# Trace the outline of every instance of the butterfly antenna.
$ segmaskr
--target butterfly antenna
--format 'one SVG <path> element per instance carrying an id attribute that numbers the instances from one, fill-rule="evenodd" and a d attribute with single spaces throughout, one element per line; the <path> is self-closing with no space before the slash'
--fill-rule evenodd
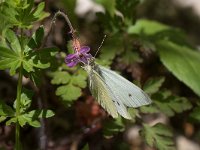
<path id="1" fill-rule="evenodd" d="M 105 40 L 106 36 L 105 34 L 104 37 L 102 41 L 95 54 L 94 57 L 95 58 L 103 44 Z"/>

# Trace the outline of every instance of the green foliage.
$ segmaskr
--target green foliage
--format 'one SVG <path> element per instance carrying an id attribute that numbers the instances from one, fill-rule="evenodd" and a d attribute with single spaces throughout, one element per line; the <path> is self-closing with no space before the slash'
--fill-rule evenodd
<path id="1" fill-rule="evenodd" d="M 44 2 L 40 3 L 39 4 L 38 6 L 33 9 L 33 6 L 34 0 L 30 0 L 18 1 L 6 0 L 8 1 L 5 1 L 0 4 L 2 13 L 0 15 L 1 19 L 2 18 L 4 26 L 3 26 L 4 28 L 8 27 L 12 27 L 17 26 L 20 28 L 31 28 L 34 22 L 41 20 L 49 15 L 49 14 L 43 11 L 45 4 Z"/>
<path id="2" fill-rule="evenodd" d="M 160 58 L 163 63 L 179 80 L 183 82 L 189 87 L 199 96 L 200 96 L 200 86 L 198 82 L 196 81 L 200 81 L 200 70 L 197 68 L 199 68 L 200 60 L 200 53 L 189 48 L 181 45 L 178 45 L 169 41 L 160 41 L 158 45 L 158 50 Z"/>
<path id="3" fill-rule="evenodd" d="M 96 58 L 96 62 L 101 64 L 105 66 L 110 66 L 113 61 L 115 57 L 124 51 L 123 44 L 123 38 L 122 38 L 118 35 L 117 34 L 107 39 L 105 44 L 101 49 L 100 54 L 98 58 L 97 60 Z M 114 43 L 116 44 L 113 44 Z"/>
<path id="4" fill-rule="evenodd" d="M 138 20 L 135 25 L 130 26 L 127 31 L 130 34 L 135 34 L 140 36 L 143 42 L 148 41 L 153 44 L 156 48 L 158 54 L 162 62 L 179 80 L 183 82 L 189 87 L 198 95 L 200 96 L 200 87 L 197 81 L 199 81 L 200 79 L 200 73 L 198 69 L 200 62 L 200 53 L 197 51 L 192 49 L 189 45 L 184 34 L 181 30 L 170 27 L 154 21 L 144 20 Z"/>
<path id="5" fill-rule="evenodd" d="M 118 118 L 111 120 L 109 120 L 104 123 L 104 127 L 103 130 L 104 136 L 109 137 L 113 136 L 114 135 L 119 133 L 117 132 L 121 132 L 125 130 L 125 128 L 124 124 L 123 119 L 122 117 L 118 117 Z"/>
<path id="6" fill-rule="evenodd" d="M 0 122 L 4 121 L 7 117 L 10 117 L 14 116 L 15 113 L 13 109 L 4 102 L 1 100 L 0 101 Z"/>
<path id="7" fill-rule="evenodd" d="M 149 146 L 154 147 L 157 149 L 162 150 L 175 150 L 175 146 L 174 142 L 172 138 L 173 136 L 170 130 L 164 125 L 160 123 L 157 124 L 153 126 L 152 127 L 146 124 L 143 124 L 143 129 L 141 130 L 141 134 L 144 138 L 146 142 Z"/>
<path id="8" fill-rule="evenodd" d="M 152 95 L 151 98 L 153 100 L 153 104 L 149 106 L 144 106 L 140 108 L 141 112 L 146 113 L 157 113 L 161 112 L 167 115 L 168 116 L 174 116 L 176 112 L 177 113 L 180 113 L 186 110 L 188 110 L 192 108 L 192 106 L 191 104 L 186 98 L 173 95 L 169 90 L 160 90 L 160 88 L 162 85 L 164 81 L 164 78 L 162 77 L 158 78 L 154 78 L 150 79 L 145 83 L 144 88 L 145 92 Z"/>
<path id="9" fill-rule="evenodd" d="M 52 73 L 52 77 L 51 83 L 54 84 L 59 85 L 56 91 L 56 95 L 61 96 L 64 101 L 68 104 L 72 101 L 78 99 L 82 94 L 81 89 L 86 87 L 87 83 L 86 81 L 87 77 L 86 72 L 81 69 L 73 68 L 71 69 L 69 68 L 64 64 L 63 70 L 59 70 L 55 72 Z M 71 74 L 68 72 L 72 72 Z"/>
<path id="10" fill-rule="evenodd" d="M 200 114 L 199 116 L 200 112 L 200 106 L 196 106 L 198 107 L 194 108 L 192 112 L 191 112 L 189 117 L 193 120 L 197 122 L 200 122 Z"/>
<path id="11" fill-rule="evenodd" d="M 8 119 L 10 120 L 6 121 L 6 125 L 10 125 L 11 123 L 15 123 L 18 121 L 21 126 L 23 127 L 26 123 L 34 127 L 40 127 L 40 124 L 39 119 L 42 118 L 48 118 L 54 116 L 54 115 L 53 111 L 44 109 L 33 110 L 29 111 L 31 104 L 33 93 L 32 91 L 25 89 L 24 89 L 21 95 L 20 104 L 20 114 L 18 117 L 15 113 L 16 105 L 16 100 L 13 107 L 14 108 L 12 108 L 4 103 L 3 101 L 0 101 L 0 120 L 1 122 L 5 120 L 6 118 L 10 118 Z"/>
<path id="12" fill-rule="evenodd" d="M 26 40 L 19 39 L 12 30 L 8 29 L 6 30 L 4 34 L 4 38 L 8 41 L 8 44 L 0 47 L 0 69 L 10 69 L 10 74 L 13 75 L 17 72 L 16 71 L 21 65 L 22 64 L 25 71 L 29 73 L 39 69 L 44 69 L 50 67 L 50 63 L 52 59 L 55 55 L 57 50 L 56 48 L 44 48 L 37 51 L 34 51 L 29 47 L 34 48 L 38 48 L 41 44 L 41 40 L 43 39 L 44 31 L 43 27 L 40 27 L 33 36 L 32 38 Z M 21 48 L 20 40 L 22 41 L 25 46 L 25 50 Z M 29 40 L 28 44 L 26 42 Z M 27 44 L 29 45 L 27 47 L 26 43 Z"/>
<path id="13" fill-rule="evenodd" d="M 145 84 L 143 88 L 145 92 L 149 94 L 153 94 L 157 92 L 162 85 L 165 80 L 165 78 L 164 77 L 161 77 L 157 78 L 149 79 Z"/>

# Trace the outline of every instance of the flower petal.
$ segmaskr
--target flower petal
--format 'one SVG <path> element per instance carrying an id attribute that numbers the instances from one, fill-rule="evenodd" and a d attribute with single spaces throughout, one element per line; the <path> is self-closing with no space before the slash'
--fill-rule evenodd
<path id="1" fill-rule="evenodd" d="M 70 54 L 66 56 L 66 59 L 69 59 L 67 60 L 72 59 L 78 57 L 76 53 L 74 54 Z"/>
<path id="2" fill-rule="evenodd" d="M 74 61 L 69 62 L 71 63 L 67 63 L 67 66 L 70 67 L 75 67 L 73 66 L 77 65 L 78 62 Z"/>
<path id="3" fill-rule="evenodd" d="M 82 46 L 79 52 L 80 53 L 84 54 L 82 53 L 88 53 L 90 51 L 90 47 L 86 46 Z"/>

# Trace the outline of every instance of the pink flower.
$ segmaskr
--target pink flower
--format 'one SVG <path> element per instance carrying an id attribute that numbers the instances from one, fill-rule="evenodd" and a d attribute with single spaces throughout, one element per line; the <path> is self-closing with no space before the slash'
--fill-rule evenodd
<path id="1" fill-rule="evenodd" d="M 93 56 L 89 53 L 88 52 L 90 51 L 90 47 L 86 46 L 82 46 L 79 51 L 76 51 L 76 53 L 67 55 L 65 59 L 65 63 L 68 65 L 66 66 L 73 67 L 79 63 L 80 62 L 84 63 L 84 64 L 88 63 L 88 62 L 92 57 Z"/>

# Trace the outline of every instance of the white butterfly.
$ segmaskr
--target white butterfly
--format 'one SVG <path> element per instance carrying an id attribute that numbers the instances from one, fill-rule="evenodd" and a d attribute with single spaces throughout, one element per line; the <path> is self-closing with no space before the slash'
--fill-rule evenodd
<path id="1" fill-rule="evenodd" d="M 100 104 L 113 118 L 117 118 L 118 117 L 118 113 L 122 116 L 127 119 L 131 119 L 131 117 L 127 110 L 127 107 L 138 107 L 143 105 L 147 105 L 151 103 L 151 99 L 149 98 L 147 94 L 138 87 L 126 79 L 115 72 L 102 66 L 98 65 L 94 63 L 89 63 L 91 64 L 85 64 L 83 67 L 87 72 L 89 76 L 89 87 L 92 94 L 97 100 Z"/>

